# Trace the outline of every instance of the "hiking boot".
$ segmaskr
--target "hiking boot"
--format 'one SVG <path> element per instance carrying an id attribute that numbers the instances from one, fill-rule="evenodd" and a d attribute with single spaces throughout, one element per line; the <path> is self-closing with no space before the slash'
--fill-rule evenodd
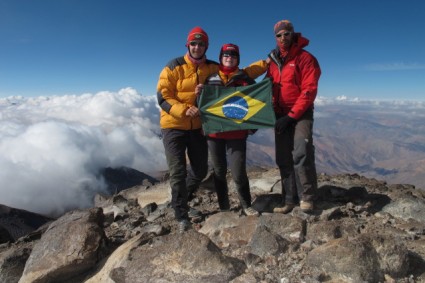
<path id="1" fill-rule="evenodd" d="M 220 211 L 230 211 L 230 205 L 228 204 L 224 205 L 220 205 L 219 203 L 219 207 Z"/>
<path id="2" fill-rule="evenodd" d="M 287 204 L 282 207 L 275 207 L 273 210 L 274 213 L 280 213 L 285 214 L 291 212 L 295 206 L 294 204 Z"/>
<path id="3" fill-rule="evenodd" d="M 178 222 L 178 229 L 179 233 L 183 233 L 191 228 L 191 223 L 186 219 L 184 219 Z"/>
<path id="4" fill-rule="evenodd" d="M 218 198 L 218 202 L 220 210 L 223 211 L 229 211 L 231 206 L 230 205 L 228 196 L 226 194 L 226 197 L 222 197 Z"/>
<path id="5" fill-rule="evenodd" d="M 311 201 L 300 201 L 300 209 L 304 212 L 311 212 L 314 208 L 313 202 Z"/>
<path id="6" fill-rule="evenodd" d="M 198 222 L 202 220 L 202 213 L 198 210 L 191 207 L 189 209 L 188 216 L 192 222 Z"/>
<path id="7" fill-rule="evenodd" d="M 259 216 L 259 212 L 255 210 L 255 209 L 251 207 L 246 207 L 248 208 L 243 209 L 244 214 L 247 216 Z"/>

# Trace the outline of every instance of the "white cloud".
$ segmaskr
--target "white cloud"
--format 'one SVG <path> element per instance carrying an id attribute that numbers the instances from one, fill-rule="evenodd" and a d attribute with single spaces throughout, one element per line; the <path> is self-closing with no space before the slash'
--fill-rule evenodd
<path id="1" fill-rule="evenodd" d="M 365 67 L 367 70 L 376 71 L 390 71 L 411 70 L 424 70 L 425 68 L 425 64 L 415 63 L 396 62 L 394 63 L 378 63 L 366 65 Z"/>
<path id="2" fill-rule="evenodd" d="M 410 109 L 414 109 L 421 110 L 425 109 L 425 101 L 413 100 L 395 100 L 385 99 L 387 100 L 379 99 L 381 100 L 373 99 L 361 99 L 357 97 L 352 98 L 344 95 L 334 97 L 330 97 L 318 96 L 315 101 L 315 105 L 321 107 L 319 106 L 334 105 L 347 105 L 347 106 L 351 105 L 373 107 L 394 109 L 399 108 L 403 108 L 403 110 Z"/>
<path id="3" fill-rule="evenodd" d="M 60 213 L 70 208 L 89 206 L 94 192 L 103 190 L 105 185 L 98 174 L 100 169 L 107 167 L 128 166 L 147 173 L 166 169 L 162 142 L 158 137 L 159 131 L 159 113 L 155 97 L 140 96 L 134 89 L 121 89 L 118 93 L 106 92 L 76 96 L 63 96 L 30 98 L 14 97 L 0 99 L 0 165 L 2 169 L 0 173 L 1 184 L 0 191 L 0 199 L 3 204 L 41 213 Z"/>
<path id="4" fill-rule="evenodd" d="M 114 92 L 102 92 L 91 94 L 29 98 L 19 97 L 11 97 L 0 99 L 0 169 L 0 203 L 45 214 L 60 213 L 72 208 L 89 206 L 94 193 L 105 189 L 105 185 L 98 173 L 101 168 L 126 166 L 148 173 L 167 169 L 162 142 L 159 138 L 159 112 L 155 96 L 141 96 L 134 89 L 129 88 Z M 329 114 L 327 106 L 340 105 L 371 111 L 379 110 L 394 114 L 398 112 L 409 115 L 424 116 L 425 101 L 402 101 L 362 100 L 342 95 L 336 98 L 332 98 L 319 96 L 316 100 L 316 118 Z M 274 139 L 272 131 L 259 131 L 249 138 L 251 142 L 273 147 Z"/>

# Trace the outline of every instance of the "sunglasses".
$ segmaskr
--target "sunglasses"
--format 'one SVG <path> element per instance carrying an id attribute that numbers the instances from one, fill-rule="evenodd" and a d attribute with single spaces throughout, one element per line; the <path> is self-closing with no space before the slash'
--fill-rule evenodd
<path id="1" fill-rule="evenodd" d="M 226 57 L 228 57 L 236 59 L 237 57 L 237 55 L 231 54 L 226 54 L 226 53 L 221 56 Z"/>
<path id="2" fill-rule="evenodd" d="M 288 37 L 287 36 L 291 35 L 291 32 L 283 32 L 285 33 L 276 34 L 276 37 L 279 38 L 282 36 Z"/>
<path id="3" fill-rule="evenodd" d="M 191 45 L 189 46 L 198 46 L 205 47 L 205 42 L 199 41 L 200 42 L 195 41 L 191 41 L 189 44 Z"/>

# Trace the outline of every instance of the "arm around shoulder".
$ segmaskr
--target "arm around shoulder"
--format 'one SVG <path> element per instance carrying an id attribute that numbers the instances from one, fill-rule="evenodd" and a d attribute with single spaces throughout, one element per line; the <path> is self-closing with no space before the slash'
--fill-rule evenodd
<path id="1" fill-rule="evenodd" d="M 243 69 L 248 75 L 250 78 L 255 79 L 266 72 L 268 67 L 266 60 L 260 60 L 251 64 L 247 67 Z"/>

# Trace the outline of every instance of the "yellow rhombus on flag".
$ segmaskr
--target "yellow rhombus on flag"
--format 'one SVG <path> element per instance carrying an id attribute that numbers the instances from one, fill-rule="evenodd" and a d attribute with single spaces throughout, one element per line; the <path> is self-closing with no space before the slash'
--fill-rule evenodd
<path id="1" fill-rule="evenodd" d="M 209 85 L 205 85 L 197 103 L 201 113 L 202 126 L 205 133 L 206 134 L 236 130 L 267 128 L 274 127 L 275 121 L 275 117 L 271 101 L 271 83 L 270 79 L 266 79 L 258 83 L 252 85 L 237 87 L 226 87 Z"/>
<path id="2" fill-rule="evenodd" d="M 232 119 L 234 122 L 239 124 L 250 119 L 254 115 L 263 108 L 267 104 L 263 102 L 249 96 L 240 91 L 236 91 L 222 99 L 215 104 L 208 108 L 207 111 L 215 115 L 225 118 Z M 245 113 L 242 118 L 241 116 L 231 110 L 240 110 L 239 112 Z M 248 106 L 242 105 L 246 103 Z M 239 101 L 241 103 L 236 103 Z M 234 98 L 232 102 L 232 98 Z M 229 103 L 225 103 L 229 101 Z"/>

